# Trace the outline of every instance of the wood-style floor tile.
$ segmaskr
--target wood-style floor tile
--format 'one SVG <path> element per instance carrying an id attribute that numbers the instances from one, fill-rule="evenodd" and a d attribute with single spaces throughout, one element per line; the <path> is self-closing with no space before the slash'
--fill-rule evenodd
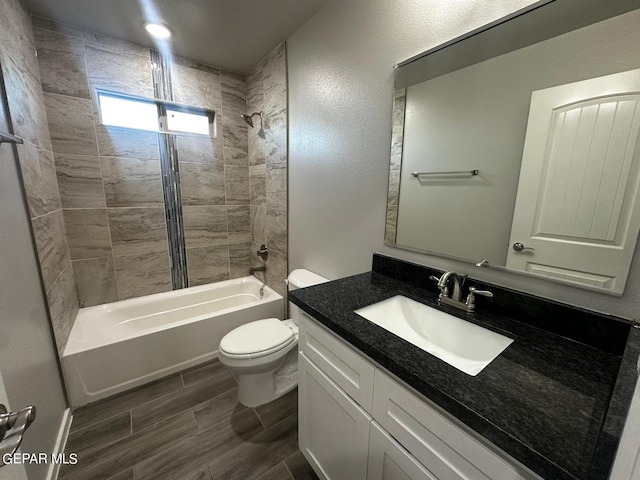
<path id="1" fill-rule="evenodd" d="M 131 468 L 127 470 L 108 478 L 108 480 L 134 480 L 134 473 L 133 468 Z"/>
<path id="2" fill-rule="evenodd" d="M 318 480 L 297 447 L 297 389 L 268 404 L 252 409 L 237 402 L 237 381 L 229 370 L 217 360 L 185 371 L 134 390 L 77 410 L 74 414 L 71 432 L 65 451 L 78 454 L 78 464 L 62 466 L 59 480 Z"/>
<path id="3" fill-rule="evenodd" d="M 77 465 L 63 466 L 60 473 L 60 480 L 106 480 L 115 474 L 132 467 L 141 461 L 152 456 L 174 449 L 174 445 L 194 435 L 196 425 L 191 411 L 186 411 L 181 414 L 143 430 L 103 448 L 78 457 Z"/>
<path id="4" fill-rule="evenodd" d="M 193 409 L 197 425 L 199 430 L 203 430 L 213 426 L 227 418 L 247 408 L 238 402 L 237 397 L 237 388 L 233 388 L 220 395 L 195 406 Z"/>
<path id="5" fill-rule="evenodd" d="M 174 392 L 140 406 L 132 409 L 132 419 L 134 432 L 163 420 L 164 419 L 191 408 L 236 387 L 235 381 L 230 373 L 226 369 L 213 376 L 200 382 L 196 383 L 191 386 Z"/>
<path id="6" fill-rule="evenodd" d="M 131 416 L 129 411 L 125 411 L 81 430 L 76 430 L 70 433 L 65 449 L 66 453 L 74 453 L 83 456 L 96 449 L 102 448 L 118 440 L 131 435 Z"/>
<path id="7" fill-rule="evenodd" d="M 286 458 L 284 462 L 294 480 L 318 480 L 317 476 L 302 453 L 298 450 L 290 456 Z"/>
<path id="8" fill-rule="evenodd" d="M 221 456 L 215 456 L 210 463 L 211 471 L 214 477 L 226 480 L 253 480 L 265 473 L 292 454 L 298 449 L 297 428 L 297 415 L 292 415 L 281 422 L 258 434 Z"/>
<path id="9" fill-rule="evenodd" d="M 255 408 L 256 412 L 266 428 L 276 424 L 298 411 L 298 401 L 297 388 L 275 400 L 267 404 Z"/>
<path id="10" fill-rule="evenodd" d="M 215 375 L 224 370 L 228 369 L 216 359 L 211 362 L 191 368 L 182 372 L 181 373 L 185 387 L 187 387 L 193 384 Z"/>
<path id="11" fill-rule="evenodd" d="M 222 456 L 227 452 L 244 443 L 264 430 L 254 411 L 250 409 L 245 409 L 214 426 L 195 435 L 178 444 L 173 444 L 171 449 L 158 455 L 150 456 L 136 465 L 135 470 L 135 480 L 172 480 L 181 479 L 192 473 L 199 467 L 208 463 L 213 459 Z M 214 478 L 218 478 L 214 473 Z"/>
<path id="12" fill-rule="evenodd" d="M 282 462 L 277 465 L 262 475 L 261 475 L 255 480 L 292 480 L 289 472 Z"/>
<path id="13" fill-rule="evenodd" d="M 76 409 L 73 413 L 72 431 L 79 430 L 105 419 L 133 408 L 183 388 L 182 381 L 180 375 L 176 374 L 124 393 L 105 400 Z"/>

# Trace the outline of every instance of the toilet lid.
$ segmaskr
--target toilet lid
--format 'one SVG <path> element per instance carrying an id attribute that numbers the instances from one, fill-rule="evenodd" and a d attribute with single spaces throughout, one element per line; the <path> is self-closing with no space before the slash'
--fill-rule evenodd
<path id="1" fill-rule="evenodd" d="M 254 321 L 236 328 L 223 337 L 220 343 L 220 350 L 228 354 L 235 355 L 251 355 L 252 357 L 261 352 L 265 354 L 274 351 L 291 343 L 294 339 L 294 332 L 280 320 L 276 318 L 270 318 L 261 320 Z"/>

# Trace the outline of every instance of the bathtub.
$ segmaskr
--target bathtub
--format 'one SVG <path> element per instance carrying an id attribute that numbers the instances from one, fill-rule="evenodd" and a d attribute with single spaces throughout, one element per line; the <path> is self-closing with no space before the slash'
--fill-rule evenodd
<path id="1" fill-rule="evenodd" d="M 99 400 L 195 365 L 217 358 L 220 341 L 225 334 L 238 326 L 258 319 L 272 317 L 283 319 L 284 298 L 265 285 L 261 295 L 263 284 L 253 276 L 225 281 L 80 309 L 72 329 L 62 357 L 62 364 L 71 404 L 75 407 Z"/>

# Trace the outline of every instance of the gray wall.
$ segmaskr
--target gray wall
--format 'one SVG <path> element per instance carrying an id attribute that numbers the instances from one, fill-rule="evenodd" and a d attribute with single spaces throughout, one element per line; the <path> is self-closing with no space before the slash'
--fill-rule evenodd
<path id="1" fill-rule="evenodd" d="M 265 282 L 272 288 L 282 295 L 286 295 L 287 257 L 288 248 L 287 227 L 287 105 L 286 44 L 283 42 L 265 57 L 247 77 L 247 108 L 249 113 L 264 111 L 264 139 L 258 135 L 260 124 L 258 117 L 254 117 L 254 128 L 249 130 L 248 135 L 251 200 L 251 253 L 252 263 L 256 266 L 266 265 L 266 272 L 257 272 L 255 276 Z M 266 262 L 255 253 L 263 243 L 270 249 Z"/>
<path id="2" fill-rule="evenodd" d="M 372 253 L 379 252 L 438 268 L 458 270 L 492 282 L 588 308 L 628 317 L 638 316 L 640 281 L 640 261 L 634 261 L 623 298 L 588 292 L 579 289 L 494 270 L 478 269 L 470 265 L 404 251 L 383 246 L 392 119 L 393 65 L 412 56 L 533 2 L 526 0 L 516 2 L 507 0 L 452 2 L 441 0 L 404 0 L 396 2 L 381 0 L 337 0 L 330 3 L 288 40 L 290 149 L 289 176 L 290 211 L 289 215 L 290 269 L 305 267 L 331 279 L 370 270 Z"/>
<path id="3" fill-rule="evenodd" d="M 0 177 L 0 310 L 0 369 L 10 408 L 19 409 L 33 403 L 38 409 L 36 421 L 26 433 L 22 452 L 49 452 L 53 450 L 66 405 L 56 359 L 55 347 L 36 255 L 30 229 L 30 216 L 35 226 L 40 218 L 43 224 L 51 224 L 48 219 L 62 217 L 53 167 L 53 158 L 48 148 L 49 138 L 45 120 L 29 17 L 16 0 L 0 0 L 0 62 L 5 80 L 10 111 L 17 134 L 25 139 L 25 143 L 17 147 L 20 163 L 15 156 L 12 145 L 0 144 L 0 163 L 2 170 Z M 54 279 L 49 260 L 57 242 L 43 242 L 41 236 L 39 243 L 44 284 L 49 285 L 50 307 L 52 316 L 64 311 L 63 294 L 70 290 L 74 298 L 73 282 L 69 283 L 62 273 L 71 271 L 69 263 L 55 263 L 57 273 Z M 45 479 L 48 464 L 26 466 L 29 480 Z M 26 187 L 30 187 L 27 204 L 23 196 L 21 169 Z M 0 119 L 1 128 L 6 129 L 4 120 Z"/>

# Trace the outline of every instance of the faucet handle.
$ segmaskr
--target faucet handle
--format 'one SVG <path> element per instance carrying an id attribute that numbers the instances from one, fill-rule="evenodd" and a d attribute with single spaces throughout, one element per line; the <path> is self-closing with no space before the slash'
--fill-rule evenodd
<path id="1" fill-rule="evenodd" d="M 438 282 L 440 281 L 440 277 L 439 277 L 432 275 L 428 277 L 430 278 L 429 279 L 433 281 Z"/>
<path id="2" fill-rule="evenodd" d="M 490 298 L 494 296 L 492 292 L 487 290 L 480 290 L 475 287 L 470 287 L 466 302 L 468 312 L 475 312 L 475 296 L 478 295 Z"/>
<path id="3" fill-rule="evenodd" d="M 469 290 L 469 295 L 478 295 L 488 297 L 490 298 L 494 296 L 492 292 L 487 290 L 479 290 L 475 287 L 470 287 Z"/>

